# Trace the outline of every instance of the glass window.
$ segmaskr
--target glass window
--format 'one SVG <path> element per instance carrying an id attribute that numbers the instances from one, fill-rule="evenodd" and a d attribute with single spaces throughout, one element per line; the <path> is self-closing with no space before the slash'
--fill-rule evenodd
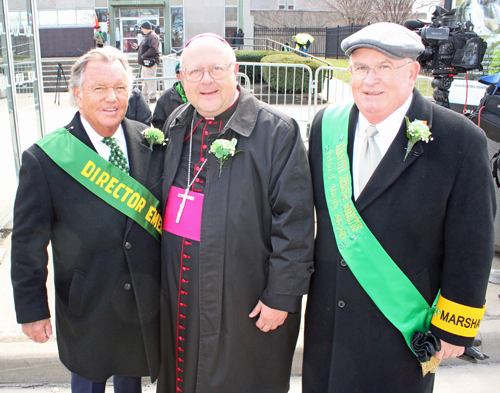
<path id="1" fill-rule="evenodd" d="M 39 11 L 39 22 L 40 26 L 52 26 L 57 25 L 57 11 Z"/>
<path id="2" fill-rule="evenodd" d="M 238 22 L 238 8 L 236 7 L 225 7 L 225 38 L 231 42 L 231 39 L 236 36 L 235 35 L 237 30 Z"/>
<path id="3" fill-rule="evenodd" d="M 184 44 L 184 36 L 183 13 L 183 7 L 171 7 L 171 48 L 181 48 Z"/>
<path id="4" fill-rule="evenodd" d="M 183 5 L 183 0 L 171 0 L 170 3 L 171 6 L 183 6 L 184 4 Z"/>
<path id="5" fill-rule="evenodd" d="M 58 13 L 58 19 L 59 25 L 75 25 L 76 23 L 76 14 L 75 10 L 59 10 Z"/>
<path id="6" fill-rule="evenodd" d="M 77 10 L 77 24 L 80 25 L 93 25 L 94 21 L 93 14 L 93 10 Z"/>
<path id="7" fill-rule="evenodd" d="M 114 8 L 114 16 L 115 20 L 118 19 L 119 19 L 120 15 L 120 8 Z"/>
<path id="8" fill-rule="evenodd" d="M 122 18 L 127 17 L 139 17 L 139 10 L 136 8 L 120 8 L 120 15 Z"/>
<path id="9" fill-rule="evenodd" d="M 140 12 L 140 17 L 143 18 L 147 18 L 151 17 L 158 16 L 158 8 L 153 8 L 151 9 L 141 9 Z"/>
<path id="10" fill-rule="evenodd" d="M 20 26 L 20 17 L 19 12 L 9 12 L 9 24 L 11 27 L 14 26 Z"/>

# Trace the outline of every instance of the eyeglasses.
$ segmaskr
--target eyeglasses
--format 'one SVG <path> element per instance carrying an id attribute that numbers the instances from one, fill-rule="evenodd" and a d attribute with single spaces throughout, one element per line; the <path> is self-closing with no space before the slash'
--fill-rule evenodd
<path id="1" fill-rule="evenodd" d="M 356 66 L 351 65 L 350 68 L 353 76 L 357 78 L 363 78 L 368 75 L 370 70 L 373 70 L 375 75 L 381 78 L 388 77 L 396 70 L 414 62 L 410 61 L 400 66 L 396 67 L 389 64 L 384 64 L 378 65 L 372 68 L 362 65 L 354 65 Z"/>
<path id="2" fill-rule="evenodd" d="M 215 65 L 208 67 L 199 67 L 187 68 L 182 70 L 184 76 L 188 82 L 198 82 L 202 80 L 204 75 L 205 71 L 208 71 L 209 75 L 215 80 L 224 79 L 227 75 L 230 68 L 234 63 Z"/>

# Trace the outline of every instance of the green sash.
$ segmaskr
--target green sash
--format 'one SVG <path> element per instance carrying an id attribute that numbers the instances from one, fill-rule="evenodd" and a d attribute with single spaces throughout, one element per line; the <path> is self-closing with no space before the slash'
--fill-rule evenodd
<path id="1" fill-rule="evenodd" d="M 93 193 L 113 207 L 138 223 L 159 241 L 161 236 L 162 226 L 162 220 L 159 209 L 160 202 L 140 183 L 104 159 L 64 128 L 60 128 L 40 140 L 36 143 L 52 160 L 77 181 Z"/>
<path id="2" fill-rule="evenodd" d="M 352 197 L 350 167 L 347 150 L 349 118 L 352 102 L 328 106 L 324 113 L 322 121 L 322 140 L 324 185 L 327 204 L 339 251 L 360 284 L 383 314 L 402 334 L 411 350 L 410 341 L 415 331 L 427 334 L 434 311 L 413 284 L 386 252 L 361 218 L 354 205 Z"/>

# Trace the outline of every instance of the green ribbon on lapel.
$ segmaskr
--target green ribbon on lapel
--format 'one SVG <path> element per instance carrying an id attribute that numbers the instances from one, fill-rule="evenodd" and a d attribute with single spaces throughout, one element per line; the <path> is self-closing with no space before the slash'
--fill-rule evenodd
<path id="1" fill-rule="evenodd" d="M 387 319 L 400 331 L 409 347 L 413 334 L 417 331 L 426 334 L 429 330 L 430 322 L 434 311 L 413 284 L 386 252 L 361 218 L 352 200 L 350 166 L 347 151 L 349 116 L 353 102 L 330 105 L 324 112 L 322 122 L 323 178 L 327 204 L 339 252 L 360 284 Z"/>
<path id="2" fill-rule="evenodd" d="M 144 228 L 159 241 L 161 236 L 162 226 L 162 220 L 159 208 L 160 203 L 149 190 L 136 180 L 108 162 L 64 128 L 60 128 L 35 143 L 60 167 L 86 188 L 107 203 L 133 220 Z M 105 220 L 106 216 L 101 218 Z"/>

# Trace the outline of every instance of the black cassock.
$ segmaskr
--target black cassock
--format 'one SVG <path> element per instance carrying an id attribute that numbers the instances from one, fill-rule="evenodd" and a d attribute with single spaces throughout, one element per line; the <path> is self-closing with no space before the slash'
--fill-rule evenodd
<path id="1" fill-rule="evenodd" d="M 274 259 L 272 239 L 273 219 L 280 216 L 282 203 L 279 194 L 285 191 L 285 186 L 276 185 L 271 180 L 272 166 L 260 166 L 277 151 L 270 149 L 273 145 L 269 137 L 258 141 L 259 135 L 241 136 L 230 127 L 238 128 L 238 108 L 243 108 L 241 96 L 239 102 L 215 119 L 204 119 L 196 112 L 181 118 L 179 129 L 172 128 L 170 138 L 170 159 L 177 154 L 181 155 L 171 185 L 184 191 L 188 183 L 188 165 L 191 147 L 190 182 L 205 162 L 190 191 L 204 195 L 201 235 L 201 242 L 164 231 L 162 253 L 162 364 L 157 392 L 228 392 L 288 392 L 291 364 L 300 325 L 300 294 L 306 290 L 311 269 L 312 215 L 305 218 L 293 231 L 301 240 L 294 242 L 294 278 L 286 277 L 292 293 L 276 295 L 268 292 L 280 285 L 270 285 L 270 259 Z M 279 161 L 285 164 L 275 169 L 286 178 L 289 164 L 293 166 L 292 173 L 304 172 L 306 180 L 298 180 L 298 186 L 305 190 L 297 193 L 287 192 L 290 200 L 282 205 L 296 205 L 301 215 L 309 210 L 310 182 L 305 152 L 301 141 L 291 140 L 286 154 L 283 150 Z M 283 309 L 291 310 L 284 325 L 268 333 L 261 332 L 255 325 L 257 318 L 251 319 L 247 317 L 261 298 L 264 302 L 267 295 L 270 307 L 279 308 L 272 300 L 281 297 Z M 219 163 L 209 151 L 212 142 L 217 138 L 230 139 L 238 138 L 236 149 L 241 151 L 226 161 L 219 178 Z M 287 229 L 290 216 L 295 215 L 293 208 L 282 220 L 288 224 L 274 228 L 285 237 L 289 236 Z M 250 102 L 246 110 L 259 109 L 256 99 L 243 96 Z M 279 275 L 288 276 L 287 270 L 276 267 Z M 187 200 L 182 216 L 188 212 L 191 200 Z M 280 119 L 270 131 L 280 129 Z M 190 137 L 192 124 L 195 129 L 191 142 Z M 287 145 L 282 138 L 280 149 Z M 283 251 L 282 257 L 287 259 L 287 252 Z M 294 282 L 301 282 L 296 290 Z M 271 211 L 272 206 L 276 211 L 275 216 Z"/>

